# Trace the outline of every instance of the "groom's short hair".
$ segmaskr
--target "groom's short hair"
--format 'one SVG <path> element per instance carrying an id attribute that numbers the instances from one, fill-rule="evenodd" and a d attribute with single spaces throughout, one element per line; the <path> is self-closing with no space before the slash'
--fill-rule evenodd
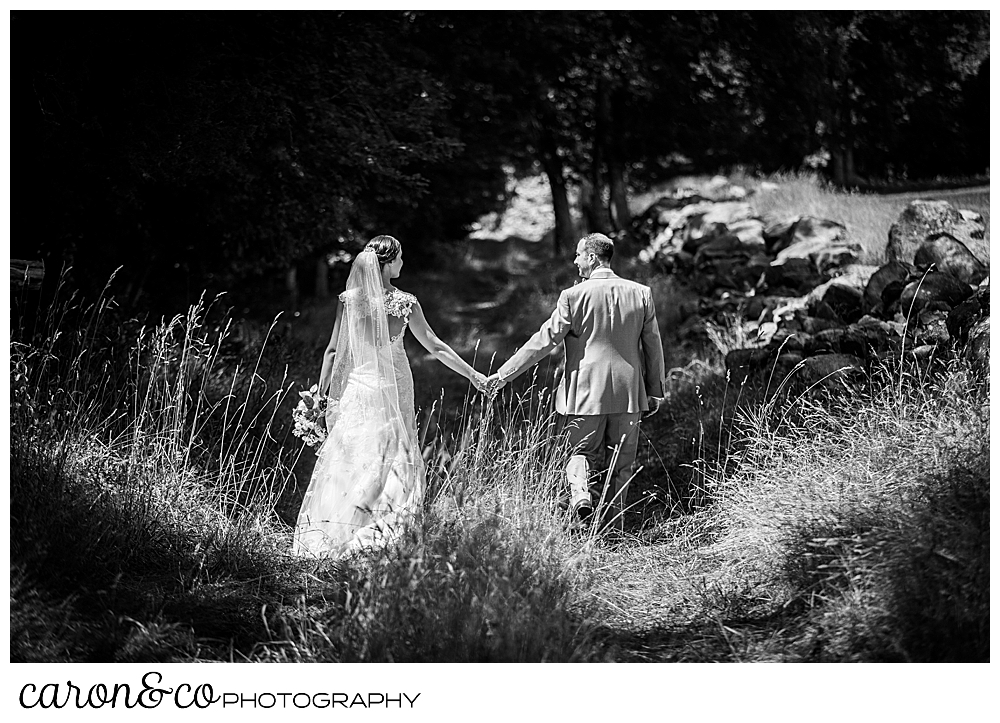
<path id="1" fill-rule="evenodd" d="M 583 237 L 584 249 L 589 253 L 594 253 L 598 258 L 609 264 L 614 254 L 614 244 L 612 240 L 604 234 L 598 233 L 593 233 Z"/>

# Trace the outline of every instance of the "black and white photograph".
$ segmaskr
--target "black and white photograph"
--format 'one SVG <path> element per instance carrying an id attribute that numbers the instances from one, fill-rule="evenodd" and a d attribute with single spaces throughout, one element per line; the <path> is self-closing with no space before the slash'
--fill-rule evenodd
<path id="1" fill-rule="evenodd" d="M 416 678 L 376 684 L 375 671 L 455 671 L 455 692 L 535 690 L 552 670 L 550 711 L 624 713 L 640 698 L 682 697 L 692 675 L 699 696 L 726 699 L 727 682 L 708 687 L 710 673 L 776 687 L 786 672 L 815 691 L 808 710 L 777 710 L 771 720 L 811 718 L 827 677 L 870 668 L 795 664 L 921 663 L 921 681 L 990 660 L 990 10 L 429 8 L 189 4 L 21 7 L 8 10 L 8 96 L 10 663 L 15 674 L 7 705 L 23 720 L 42 709 L 177 707 L 282 716 L 387 708 L 429 718 L 446 703 Z M 708 712 L 663 704 L 660 710 L 715 720 Z M 225 669 L 229 688 L 197 684 Z M 626 702 L 599 693 L 634 684 Z M 784 663 L 706 669 L 697 663 Z"/>

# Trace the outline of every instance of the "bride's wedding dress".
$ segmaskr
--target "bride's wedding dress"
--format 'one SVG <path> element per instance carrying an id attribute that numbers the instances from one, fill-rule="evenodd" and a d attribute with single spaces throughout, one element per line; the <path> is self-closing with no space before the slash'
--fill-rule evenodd
<path id="1" fill-rule="evenodd" d="M 356 260 L 345 292 L 340 296 L 344 309 L 327 415 L 328 436 L 319 450 L 313 474 L 298 515 L 293 542 L 294 554 L 339 557 L 364 548 L 378 547 L 394 540 L 421 503 L 424 487 L 424 470 L 416 435 L 412 374 L 402 343 L 415 297 L 397 289 L 384 290 L 373 253 L 371 261 Z"/>

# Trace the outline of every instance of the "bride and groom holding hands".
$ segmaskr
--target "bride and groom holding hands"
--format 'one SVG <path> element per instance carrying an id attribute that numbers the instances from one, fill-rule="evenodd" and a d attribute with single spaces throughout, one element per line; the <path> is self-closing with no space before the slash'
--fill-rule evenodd
<path id="1" fill-rule="evenodd" d="M 640 417 L 657 412 L 665 392 L 663 352 L 650 288 L 620 277 L 611 270 L 614 242 L 603 234 L 591 234 L 578 241 L 574 262 L 583 280 L 560 293 L 556 308 L 535 334 L 491 377 L 476 371 L 432 331 L 416 297 L 392 286 L 403 264 L 401 244 L 392 236 L 377 236 L 354 260 L 345 292 L 340 295 L 335 326 L 324 356 L 318 388 L 328 399 L 325 437 L 299 513 L 293 539 L 294 554 L 338 557 L 392 541 L 421 503 L 424 489 L 424 467 L 417 441 L 412 377 L 402 341 L 407 328 L 433 357 L 472 382 L 482 392 L 492 394 L 563 344 L 566 368 L 555 394 L 560 433 L 568 435 L 572 452 L 566 468 L 571 515 L 584 521 L 601 509 L 603 524 L 621 529 L 626 483 L 630 479 L 637 449 Z"/>

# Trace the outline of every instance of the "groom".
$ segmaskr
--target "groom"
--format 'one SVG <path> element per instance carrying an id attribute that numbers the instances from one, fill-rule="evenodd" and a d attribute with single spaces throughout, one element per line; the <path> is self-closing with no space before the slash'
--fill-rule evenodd
<path id="1" fill-rule="evenodd" d="M 622 530 L 625 490 L 636 455 L 641 413 L 656 414 L 664 395 L 664 368 L 663 351 L 650 288 L 616 275 L 610 268 L 615 246 L 610 238 L 597 232 L 578 241 L 575 262 L 583 281 L 562 292 L 549 319 L 489 380 L 500 387 L 537 363 L 562 343 L 565 350 L 565 371 L 556 395 L 556 408 L 569 435 L 573 451 L 566 468 L 570 491 L 570 510 L 579 519 L 584 520 L 592 514 L 595 502 L 603 506 L 605 520 Z M 597 476 L 591 489 L 591 475 L 609 469 L 609 474 Z"/>

